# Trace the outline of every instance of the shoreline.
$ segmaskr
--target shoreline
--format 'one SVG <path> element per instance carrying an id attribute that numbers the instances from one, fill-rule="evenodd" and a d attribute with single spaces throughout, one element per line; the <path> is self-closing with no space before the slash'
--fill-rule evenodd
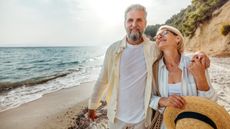
<path id="1" fill-rule="evenodd" d="M 87 106 L 88 99 L 93 89 L 93 88 L 95 81 L 93 81 L 89 82 L 83 83 L 75 87 L 63 89 L 58 91 L 47 94 L 40 98 L 36 100 L 21 105 L 21 106 L 14 108 L 1 112 L 0 113 L 0 129 L 65 129 L 69 127 L 71 123 L 72 118 L 84 107 Z"/>
<path id="2" fill-rule="evenodd" d="M 36 100 L 23 104 L 19 107 L 10 109 L 2 112 L 0 112 L 0 129 L 66 129 L 72 125 L 75 119 L 73 119 L 80 111 L 82 109 L 87 106 L 87 102 L 90 95 L 92 93 L 95 81 L 86 82 L 71 88 L 67 88 L 54 92 L 46 94 L 42 97 Z M 210 77 L 212 84 L 218 95 L 218 99 L 217 103 L 225 108 L 230 115 L 230 98 L 229 94 L 230 88 L 230 80 L 229 82 L 230 74 L 229 75 L 230 67 L 230 58 L 210 58 L 212 63 L 211 64 L 209 70 Z"/>

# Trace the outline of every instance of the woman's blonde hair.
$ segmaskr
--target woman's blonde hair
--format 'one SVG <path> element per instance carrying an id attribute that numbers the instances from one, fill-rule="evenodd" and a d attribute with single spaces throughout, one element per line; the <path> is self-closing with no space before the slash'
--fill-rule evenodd
<path id="1" fill-rule="evenodd" d="M 165 29 L 170 31 L 174 33 L 178 36 L 180 37 L 180 41 L 178 42 L 177 49 L 180 55 L 181 54 L 182 54 L 184 50 L 184 38 L 181 32 L 176 28 L 172 26 L 166 25 L 161 26 L 158 30 L 159 31 Z"/>

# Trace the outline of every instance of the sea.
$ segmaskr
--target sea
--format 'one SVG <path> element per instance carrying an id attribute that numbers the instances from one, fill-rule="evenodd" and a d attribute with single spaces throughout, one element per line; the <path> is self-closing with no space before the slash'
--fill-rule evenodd
<path id="1" fill-rule="evenodd" d="M 13 108 L 20 106 L 22 104 L 30 102 L 40 98 L 44 95 L 53 92 L 63 89 L 78 86 L 82 83 L 93 81 L 97 79 L 99 73 L 102 66 L 107 46 L 80 46 L 78 47 L 14 47 L 0 47 L 0 112 Z"/>

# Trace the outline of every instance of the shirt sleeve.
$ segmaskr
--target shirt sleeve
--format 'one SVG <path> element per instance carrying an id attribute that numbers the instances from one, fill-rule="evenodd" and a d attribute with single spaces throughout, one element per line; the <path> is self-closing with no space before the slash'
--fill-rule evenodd
<path id="1" fill-rule="evenodd" d="M 158 59 L 162 57 L 162 53 L 159 48 L 156 44 L 155 42 L 154 44 L 154 49 L 152 49 L 156 51 L 154 51 L 155 53 L 154 54 L 157 58 Z"/>
<path id="2" fill-rule="evenodd" d="M 163 107 L 159 107 L 159 101 L 161 97 L 153 95 L 150 102 L 150 105 L 149 105 L 152 109 L 157 110 L 161 113 L 163 113 L 163 112 L 165 108 Z"/>
<path id="3" fill-rule="evenodd" d="M 89 100 L 88 107 L 90 109 L 95 109 L 99 106 L 100 102 L 100 101 L 105 90 L 107 86 L 108 82 L 108 66 L 110 50 L 108 49 L 105 56 L 104 62 L 102 67 L 98 78 L 94 86 L 93 93 L 92 92 L 91 96 Z"/>

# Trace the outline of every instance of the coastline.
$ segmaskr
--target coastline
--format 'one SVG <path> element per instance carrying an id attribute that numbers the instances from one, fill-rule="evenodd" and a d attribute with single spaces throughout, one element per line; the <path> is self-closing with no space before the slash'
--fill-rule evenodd
<path id="1" fill-rule="evenodd" d="M 11 109 L 1 112 L 0 113 L 0 129 L 66 129 L 72 125 L 75 119 L 74 118 L 83 108 L 87 106 L 88 99 L 93 90 L 93 88 L 95 81 L 90 81 L 92 82 L 87 82 L 71 88 L 64 89 L 44 95 L 42 98 L 36 100 L 22 105 L 16 108 Z M 211 65 L 209 69 L 209 72 L 212 84 L 218 95 L 218 99 L 217 103 L 224 107 L 230 114 L 230 98 L 229 94 L 230 88 L 230 80 L 229 82 L 230 74 L 229 75 L 230 67 L 230 58 L 217 58 L 211 57 Z"/>
<path id="2" fill-rule="evenodd" d="M 65 129 L 69 127 L 71 123 L 72 119 L 83 107 L 87 106 L 87 101 L 93 89 L 93 84 L 94 86 L 95 81 L 93 81 L 89 82 L 83 83 L 78 86 L 70 88 L 60 90 L 56 92 L 50 93 L 45 95 L 41 98 L 37 100 L 27 103 L 24 104 L 16 108 L 11 109 L 4 111 L 0 113 L 0 129 Z"/>

